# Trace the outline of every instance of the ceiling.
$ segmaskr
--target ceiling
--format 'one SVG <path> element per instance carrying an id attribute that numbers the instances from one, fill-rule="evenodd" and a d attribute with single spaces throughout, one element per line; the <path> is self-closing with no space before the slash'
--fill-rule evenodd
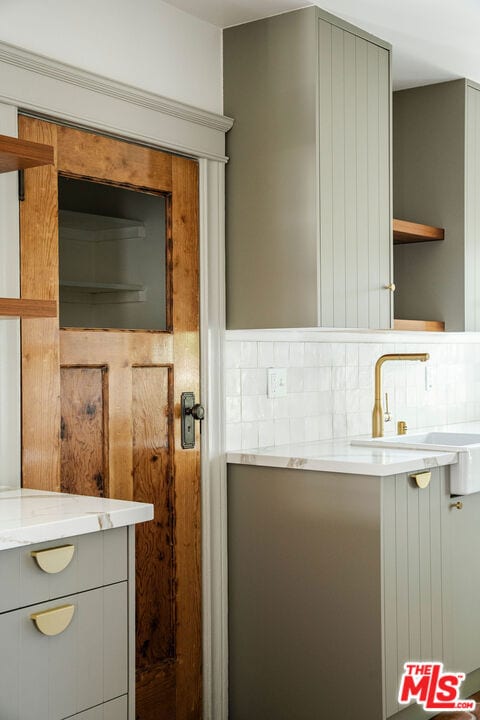
<path id="1" fill-rule="evenodd" d="M 391 43 L 393 47 L 393 80 L 395 89 L 408 87 L 461 77 L 467 77 L 480 83 L 480 0 L 385 0 L 329 0 L 314 2 L 295 0 L 165 0 L 171 5 L 221 28 L 295 9 L 302 6 L 316 4 Z"/>

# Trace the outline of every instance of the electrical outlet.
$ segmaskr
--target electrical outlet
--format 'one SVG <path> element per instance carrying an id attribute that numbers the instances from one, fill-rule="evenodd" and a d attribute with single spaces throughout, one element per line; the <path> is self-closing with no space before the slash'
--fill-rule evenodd
<path id="1" fill-rule="evenodd" d="M 267 392 L 268 398 L 274 398 L 286 396 L 287 392 L 287 370 L 284 368 L 268 368 L 268 375 Z"/>

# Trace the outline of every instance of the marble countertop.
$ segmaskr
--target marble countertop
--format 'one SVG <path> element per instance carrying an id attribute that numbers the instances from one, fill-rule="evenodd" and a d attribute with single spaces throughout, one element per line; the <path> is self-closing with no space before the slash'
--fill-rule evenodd
<path id="1" fill-rule="evenodd" d="M 151 520 L 153 516 L 153 504 L 142 503 L 25 489 L 5 490 L 0 492 L 0 551 L 26 545 L 125 526 Z"/>
<path id="2" fill-rule="evenodd" d="M 339 440 L 292 444 L 283 446 L 232 452 L 227 453 L 227 463 L 285 468 L 366 475 L 384 476 L 457 463 L 457 452 L 430 451 L 352 446 L 349 440 Z"/>
<path id="3" fill-rule="evenodd" d="M 383 476 L 454 464 L 458 462 L 457 452 L 432 450 L 385 448 L 351 445 L 354 440 L 366 440 L 369 436 L 359 438 L 291 444 L 279 446 L 232 452 L 227 452 L 227 463 L 298 469 L 366 475 Z M 413 435 L 429 431 L 459 432 L 466 433 L 480 433 L 480 421 L 443 425 L 412 430 L 409 434 Z M 386 434 L 385 439 L 394 434 Z"/>

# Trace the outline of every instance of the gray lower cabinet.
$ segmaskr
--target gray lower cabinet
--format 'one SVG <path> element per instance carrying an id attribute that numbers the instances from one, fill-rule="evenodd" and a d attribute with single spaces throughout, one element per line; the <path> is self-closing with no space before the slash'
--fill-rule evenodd
<path id="1" fill-rule="evenodd" d="M 0 717 L 4 720 L 62 720 L 72 717 L 88 720 L 133 720 L 133 701 L 130 697 L 133 668 L 130 655 L 133 598 L 130 580 L 133 576 L 133 535 L 126 527 L 0 552 L 0 608 L 0 634 L 2 649 L 0 660 Z M 32 553 L 40 550 L 54 556 L 56 548 L 73 547 L 72 559 L 65 568 L 53 573 L 44 571 Z"/>
<path id="2" fill-rule="evenodd" d="M 480 190 L 480 86 L 470 80 L 462 79 L 453 81 L 399 91 L 393 94 L 393 181 L 394 217 L 445 228 L 445 239 L 441 241 L 396 245 L 394 254 L 395 296 L 395 316 L 410 319 L 426 318 L 445 321 L 447 331 L 480 331 L 480 215 L 478 211 L 478 198 Z"/>
<path id="3" fill-rule="evenodd" d="M 365 476 L 230 465 L 228 480 L 229 548 L 230 720 L 316 720 L 320 717 L 335 717 L 340 707 L 343 720 L 384 720 L 389 716 L 404 720 L 423 720 L 425 712 L 416 704 L 401 708 L 397 702 L 399 680 L 406 660 L 438 660 L 452 671 L 470 673 L 462 688 L 462 696 L 480 689 L 480 613 L 477 606 L 480 593 L 479 551 L 480 545 L 480 494 L 459 499 L 449 497 L 449 468 L 433 468 L 429 487 L 421 491 L 407 473 L 383 478 Z M 454 507 L 460 500 L 463 509 Z"/>
<path id="4" fill-rule="evenodd" d="M 384 288 L 391 282 L 390 45 L 313 6 L 224 30 L 224 111 L 236 120 L 227 137 L 227 194 L 226 215 L 228 327 L 235 328 L 294 327 L 336 327 L 391 328 L 391 292 Z"/>

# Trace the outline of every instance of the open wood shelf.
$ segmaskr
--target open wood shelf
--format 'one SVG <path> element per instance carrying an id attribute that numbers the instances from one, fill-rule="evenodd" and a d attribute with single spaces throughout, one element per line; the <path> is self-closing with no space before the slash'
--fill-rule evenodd
<path id="1" fill-rule="evenodd" d="M 393 236 L 394 244 L 399 244 L 443 240 L 445 232 L 443 228 L 439 228 L 427 225 L 420 224 L 402 220 L 393 219 Z"/>
<path id="2" fill-rule="evenodd" d="M 0 173 L 26 169 L 39 166 L 53 164 L 54 160 L 54 152 L 52 146 L 42 144 L 7 136 L 0 135 Z"/>
<path id="3" fill-rule="evenodd" d="M 443 332 L 445 331 L 445 323 L 441 321 L 428 321 L 410 320 L 394 319 L 394 330 L 413 331 L 420 331 Z"/>
<path id="4" fill-rule="evenodd" d="M 57 304 L 55 300 L 39 300 L 19 298 L 0 298 L 0 317 L 7 318 L 7 317 L 14 318 L 40 318 L 55 317 L 57 314 Z"/>

